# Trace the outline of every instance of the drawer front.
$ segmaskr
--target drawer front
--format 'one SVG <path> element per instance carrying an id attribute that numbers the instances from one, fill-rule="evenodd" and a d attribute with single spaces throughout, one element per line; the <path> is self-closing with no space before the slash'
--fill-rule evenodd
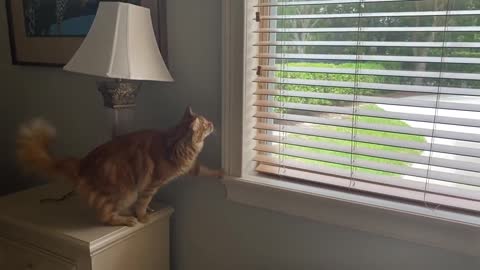
<path id="1" fill-rule="evenodd" d="M 8 241 L 0 239 L 0 269 L 17 270 L 75 270 L 76 268 L 73 264 L 68 262 L 60 257 L 50 254 L 39 249 L 32 248 Z"/>

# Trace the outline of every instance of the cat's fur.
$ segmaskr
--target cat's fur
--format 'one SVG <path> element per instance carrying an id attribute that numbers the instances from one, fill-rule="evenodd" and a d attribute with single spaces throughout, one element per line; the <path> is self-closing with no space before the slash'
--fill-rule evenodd
<path id="1" fill-rule="evenodd" d="M 134 226 L 137 221 L 144 222 L 148 220 L 147 208 L 152 198 L 159 189 L 180 175 L 186 174 L 221 177 L 221 171 L 211 170 L 200 165 L 197 161 L 197 157 L 203 148 L 204 140 L 214 129 L 213 124 L 203 117 L 193 113 L 189 106 L 180 122 L 174 127 L 164 131 L 146 130 L 118 137 L 98 147 L 81 159 L 70 158 L 66 159 L 55 159 L 48 150 L 48 146 L 55 136 L 55 129 L 43 120 L 35 120 L 21 127 L 17 139 L 17 157 L 25 169 L 29 171 L 42 174 L 48 177 L 62 177 L 70 179 L 73 183 L 77 192 L 84 197 L 90 206 L 96 209 L 100 221 L 106 224 Z"/>

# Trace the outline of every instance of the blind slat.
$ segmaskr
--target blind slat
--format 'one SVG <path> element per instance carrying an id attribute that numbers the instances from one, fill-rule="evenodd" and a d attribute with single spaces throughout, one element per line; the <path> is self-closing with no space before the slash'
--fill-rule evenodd
<path id="1" fill-rule="evenodd" d="M 259 95 L 263 95 L 285 97 L 297 97 L 306 98 L 323 99 L 340 101 L 369 103 L 374 104 L 380 104 L 417 107 L 430 108 L 437 106 L 437 108 L 441 109 L 456 110 L 467 111 L 480 112 L 480 108 L 479 104 L 470 104 L 459 102 L 446 102 L 433 100 L 424 100 L 409 98 L 393 98 L 387 97 L 365 96 L 357 96 L 350 94 L 335 94 L 316 92 L 311 92 L 293 91 L 274 89 L 258 89 L 252 94 Z"/>
<path id="2" fill-rule="evenodd" d="M 341 74 L 350 74 L 382 76 L 393 77 L 413 77 L 418 78 L 451 79 L 474 80 L 480 80 L 480 74 L 472 73 L 448 72 L 415 71 L 413 70 L 386 70 L 364 69 L 360 68 L 356 70 L 355 69 L 335 68 L 302 67 L 278 66 L 268 66 L 263 65 L 259 66 L 261 71 L 274 71 L 293 72 L 316 73 Z"/>
<path id="3" fill-rule="evenodd" d="M 325 60 L 348 61 L 372 61 L 395 62 L 418 63 L 433 63 L 466 64 L 480 64 L 480 58 L 466 57 L 447 57 L 423 56 L 401 56 L 379 55 L 363 55 L 333 54 L 292 54 L 288 53 L 276 54 L 262 54 L 264 53 L 255 55 L 256 58 L 276 59 L 295 60 Z"/>
<path id="4" fill-rule="evenodd" d="M 437 16 L 446 16 L 447 14 L 450 16 L 463 16 L 480 15 L 480 10 L 456 10 L 452 11 L 426 11 L 404 12 L 386 12 L 364 13 L 345 13 L 323 14 L 312 14 L 290 15 L 263 16 L 260 17 L 260 20 L 288 20 L 311 19 L 334 19 L 339 18 L 343 19 L 348 18 L 365 18 L 388 17 L 414 17 Z"/>
<path id="5" fill-rule="evenodd" d="M 470 88 L 451 87 L 423 86 L 417 85 L 395 84 L 374 83 L 360 82 L 356 83 L 352 81 L 339 81 L 317 80 L 296 79 L 284 78 L 273 78 L 259 77 L 254 80 L 254 82 L 276 84 L 318 86 L 330 87 L 353 88 L 366 89 L 390 91 L 413 92 L 419 93 L 442 94 L 459 95 L 480 96 L 480 89 Z"/>
<path id="6" fill-rule="evenodd" d="M 357 47 L 355 46 L 364 47 L 398 47 L 421 48 L 480 48 L 480 42 L 417 42 L 407 41 L 403 42 L 381 41 L 260 41 L 262 42 L 255 43 L 254 46 L 338 46 Z"/>
<path id="7" fill-rule="evenodd" d="M 392 2 L 415 1 L 420 1 L 418 0 L 322 0 L 318 1 L 299 1 L 283 2 L 285 1 L 279 2 L 275 1 L 263 3 L 259 3 L 253 6 L 256 7 L 262 7 L 285 6 L 297 6 L 318 5 L 341 4 L 364 3 L 373 3 Z"/>
<path id="8" fill-rule="evenodd" d="M 334 33 L 357 32 L 476 32 L 480 31 L 480 26 L 450 26 L 446 27 L 440 26 L 432 26 L 430 27 L 338 27 L 316 28 L 261 28 L 255 31 L 257 33 L 324 33 Z"/>

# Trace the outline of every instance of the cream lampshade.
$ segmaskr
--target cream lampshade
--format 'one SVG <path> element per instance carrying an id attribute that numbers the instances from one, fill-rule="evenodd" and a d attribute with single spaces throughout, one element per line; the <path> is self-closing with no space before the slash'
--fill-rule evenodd
<path id="1" fill-rule="evenodd" d="M 139 81 L 162 81 L 169 82 L 173 80 L 164 62 L 156 42 L 149 9 L 131 4 L 119 2 L 100 2 L 94 21 L 89 32 L 80 47 L 69 62 L 65 66 L 63 70 L 112 79 L 112 80 L 99 83 L 99 91 L 103 94 L 105 106 L 111 109 L 111 114 L 113 118 L 113 135 L 119 135 L 129 131 L 135 105 L 135 99 L 140 85 Z"/>

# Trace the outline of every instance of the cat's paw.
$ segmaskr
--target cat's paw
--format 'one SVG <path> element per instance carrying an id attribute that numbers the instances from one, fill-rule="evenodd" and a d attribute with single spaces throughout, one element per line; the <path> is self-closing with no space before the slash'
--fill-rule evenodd
<path id="1" fill-rule="evenodd" d="M 133 217 L 126 217 L 125 220 L 124 225 L 130 227 L 132 227 L 136 225 L 138 221 L 137 218 Z"/>
<path id="2" fill-rule="evenodd" d="M 149 222 L 150 218 L 150 214 L 147 213 L 143 215 L 138 217 L 138 221 L 141 223 L 145 223 L 144 224 Z"/>

